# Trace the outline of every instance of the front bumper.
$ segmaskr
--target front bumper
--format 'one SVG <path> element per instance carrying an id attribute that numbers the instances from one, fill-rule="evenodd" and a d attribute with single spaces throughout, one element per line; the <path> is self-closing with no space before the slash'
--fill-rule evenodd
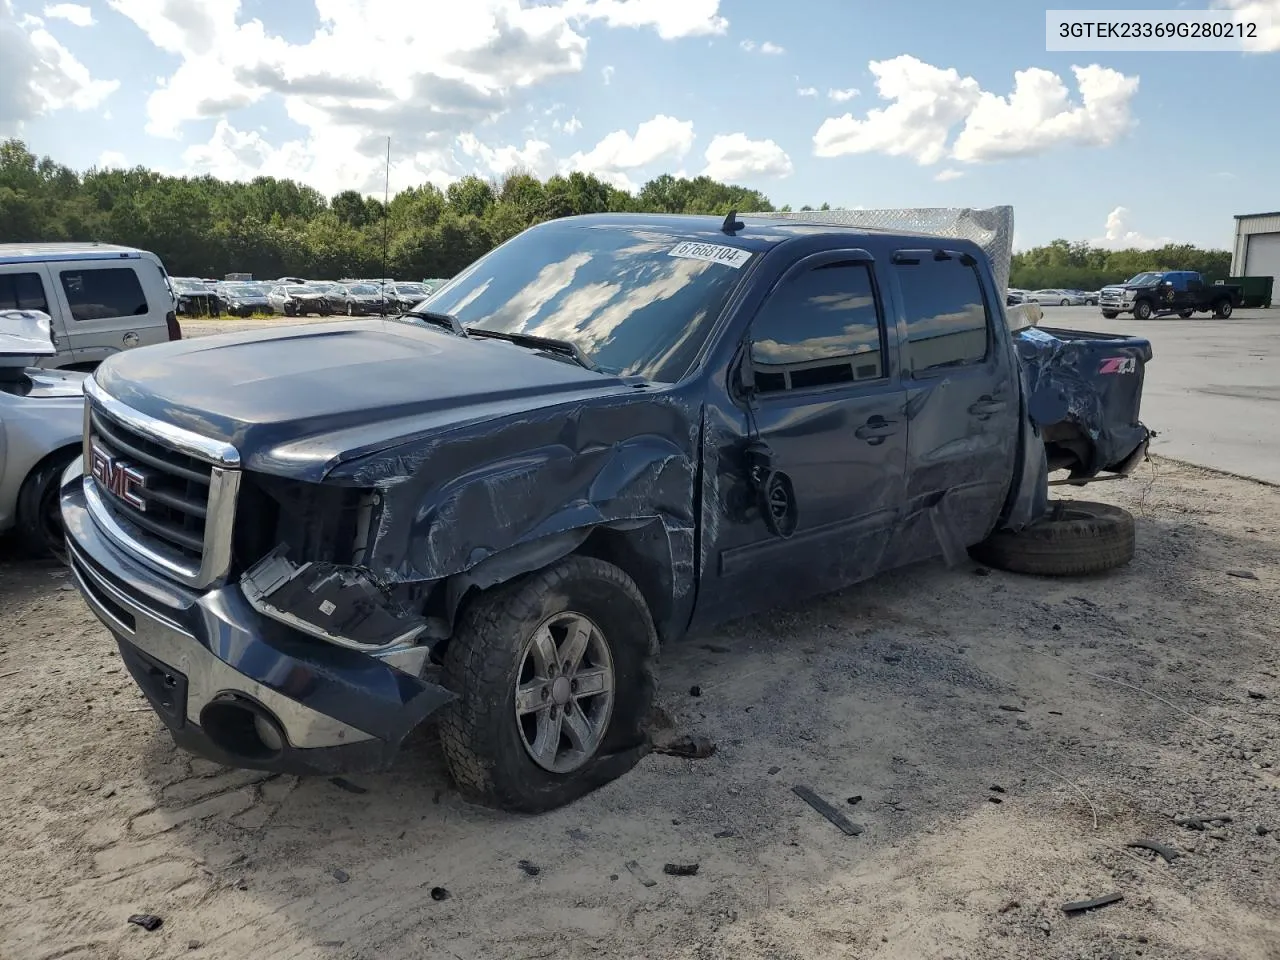
<path id="1" fill-rule="evenodd" d="M 64 474 L 61 502 L 70 566 L 86 603 L 114 636 L 130 673 L 179 746 L 221 764 L 283 773 L 330 775 L 381 769 L 391 764 L 407 734 L 454 696 L 440 685 L 406 673 L 370 655 L 318 641 L 260 615 L 250 607 L 236 583 L 198 594 L 171 582 L 133 560 L 101 532 L 88 512 L 77 464 Z"/>

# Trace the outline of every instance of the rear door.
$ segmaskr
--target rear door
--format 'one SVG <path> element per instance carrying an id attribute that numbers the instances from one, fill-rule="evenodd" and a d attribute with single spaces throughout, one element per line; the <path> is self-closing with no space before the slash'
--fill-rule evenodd
<path id="1" fill-rule="evenodd" d="M 722 613 L 742 613 L 840 587 L 872 575 L 878 570 L 901 504 L 907 432 L 903 411 L 904 392 L 895 371 L 896 341 L 885 327 L 880 286 L 870 254 L 861 250 L 829 251 L 800 260 L 786 271 L 751 320 L 748 357 L 755 383 L 754 400 L 741 402 L 746 416 L 717 458 L 720 463 L 743 463 L 743 452 L 756 443 L 771 453 L 774 468 L 789 478 L 782 502 L 770 502 L 748 487 L 738 505 L 725 483 L 727 513 L 707 524 L 702 535 L 714 561 L 713 576 L 699 591 L 699 613 L 714 621 Z M 794 531 L 780 537 L 765 514 L 773 508 L 789 509 Z"/>
<path id="2" fill-rule="evenodd" d="M 896 251 L 892 269 L 902 349 L 908 425 L 906 476 L 907 512 L 896 536 L 889 561 L 897 565 L 941 554 L 944 535 L 962 547 L 982 541 L 996 524 L 1012 481 L 1020 424 L 1020 386 L 1017 363 L 989 275 L 980 261 L 963 252 L 930 249 Z"/>
<path id="3" fill-rule="evenodd" d="M 68 336 L 65 316 L 54 293 L 51 275 L 44 263 L 27 263 L 23 264 L 0 264 L 0 309 L 37 310 L 50 315 L 52 337 L 59 354 L 41 360 L 41 366 L 52 367 L 67 366 L 75 361 L 74 349 Z"/>
<path id="4" fill-rule="evenodd" d="M 142 262 L 135 259 L 122 260 L 70 261 L 50 263 L 50 270 L 55 275 L 56 291 L 68 318 L 67 324 L 71 345 L 76 351 L 78 363 L 99 363 L 113 353 L 157 341 L 156 331 L 166 331 L 165 315 L 171 306 L 157 284 L 150 284 L 153 292 L 148 297 L 139 274 Z"/>

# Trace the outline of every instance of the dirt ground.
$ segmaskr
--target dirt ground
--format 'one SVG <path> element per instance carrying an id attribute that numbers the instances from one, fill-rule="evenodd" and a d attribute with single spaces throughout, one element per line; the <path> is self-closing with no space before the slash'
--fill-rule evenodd
<path id="1" fill-rule="evenodd" d="M 450 786 L 430 730 L 421 731 L 392 771 L 345 784 L 226 770 L 179 753 L 129 681 L 111 642 L 58 569 L 0 558 L 0 958 L 103 958 L 476 958 L 936 958 L 1280 958 L 1280 490 L 1157 460 L 1127 483 L 1101 484 L 1089 495 L 1126 505 L 1139 515 L 1139 556 L 1127 570 L 1099 579 L 1048 581 L 937 563 L 914 567 L 812 603 L 692 638 L 664 652 L 662 704 L 680 730 L 712 737 L 719 750 L 704 761 L 649 755 L 631 774 L 569 808 L 531 819 L 465 805 Z M 846 837 L 790 791 L 803 783 L 866 829 Z M 1084 915 L 1066 916 L 1061 904 L 1118 891 L 1124 900 Z M 1173 863 L 1125 844 L 1147 838 L 1179 853 Z M 1175 824 L 1175 816 L 1229 814 L 1199 831 Z M 165 918 L 153 933 L 125 921 L 138 912 Z M 666 876 L 667 863 L 700 863 L 696 876 Z"/>

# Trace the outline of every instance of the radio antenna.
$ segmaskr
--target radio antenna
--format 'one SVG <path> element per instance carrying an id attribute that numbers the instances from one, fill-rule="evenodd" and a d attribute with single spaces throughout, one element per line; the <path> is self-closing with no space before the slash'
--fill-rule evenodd
<path id="1" fill-rule="evenodd" d="M 382 260 L 380 278 L 381 301 L 380 308 L 380 315 L 385 316 L 387 312 L 387 303 L 385 289 L 388 264 L 389 204 L 389 179 L 391 148 L 391 137 L 387 136 L 387 141 L 384 188 L 383 229 Z"/>

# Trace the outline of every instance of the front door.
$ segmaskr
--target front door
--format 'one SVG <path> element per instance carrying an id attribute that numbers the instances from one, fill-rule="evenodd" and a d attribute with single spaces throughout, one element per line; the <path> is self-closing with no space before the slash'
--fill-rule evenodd
<path id="1" fill-rule="evenodd" d="M 60 354 L 39 361 L 46 366 L 65 366 L 73 360 L 73 353 L 68 337 L 61 310 L 57 309 L 57 301 L 50 289 L 50 276 L 44 265 L 39 263 L 0 265 L 0 310 L 28 310 L 39 311 L 49 315 L 51 319 L 51 337 Z"/>
<path id="2" fill-rule="evenodd" d="M 904 392 L 895 368 L 896 342 L 885 328 L 875 265 L 866 251 L 838 251 L 808 257 L 786 272 L 753 319 L 741 364 L 748 366 L 754 390 L 738 405 L 743 420 L 718 434 L 716 459 L 703 467 L 717 472 L 714 495 L 704 504 L 703 554 L 707 561 L 699 594 L 699 622 L 705 622 L 836 589 L 877 572 L 901 502 L 907 433 L 903 409 Z M 766 458 L 778 483 L 767 489 L 768 469 L 761 472 L 754 483 L 745 479 L 758 459 L 752 450 Z"/>

